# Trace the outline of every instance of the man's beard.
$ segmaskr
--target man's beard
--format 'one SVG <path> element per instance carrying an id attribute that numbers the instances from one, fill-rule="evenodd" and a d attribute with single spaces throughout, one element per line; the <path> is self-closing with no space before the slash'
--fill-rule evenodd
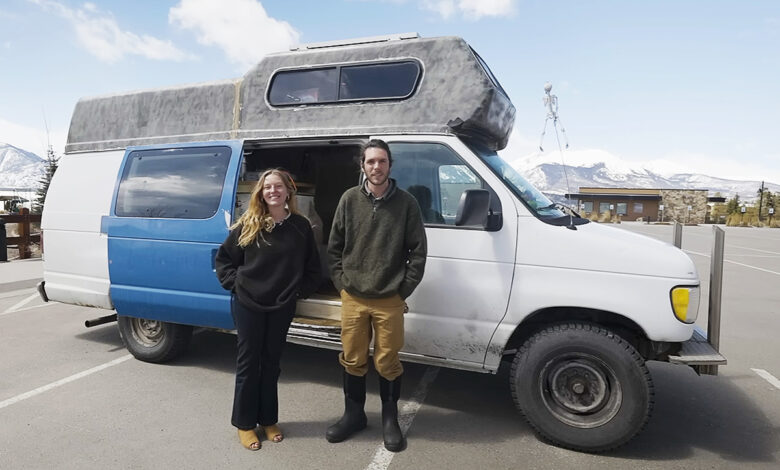
<path id="1" fill-rule="evenodd" d="M 372 185 L 376 186 L 380 186 L 384 185 L 387 181 L 388 177 L 387 173 L 382 175 L 375 175 L 367 178 Z M 381 180 L 377 181 L 377 178 L 381 178 Z"/>

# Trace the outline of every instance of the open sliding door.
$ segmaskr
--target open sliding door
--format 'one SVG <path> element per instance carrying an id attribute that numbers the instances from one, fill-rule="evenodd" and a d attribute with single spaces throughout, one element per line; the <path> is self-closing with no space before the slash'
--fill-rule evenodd
<path id="1" fill-rule="evenodd" d="M 232 329 L 234 325 L 230 313 L 230 296 L 216 280 L 214 261 L 216 251 L 227 235 L 234 203 L 242 146 L 242 141 L 214 142 L 128 148 L 120 173 L 120 179 L 109 217 L 104 221 L 108 235 L 109 272 L 111 283 L 111 297 L 119 315 L 176 323 Z"/>

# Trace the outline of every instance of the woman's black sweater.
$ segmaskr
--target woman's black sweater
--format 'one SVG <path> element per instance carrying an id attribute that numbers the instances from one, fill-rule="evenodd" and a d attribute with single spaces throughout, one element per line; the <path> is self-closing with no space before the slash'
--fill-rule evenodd
<path id="1" fill-rule="evenodd" d="M 271 232 L 263 232 L 251 243 L 245 247 L 238 246 L 238 241 L 242 227 L 234 228 L 220 247 L 216 256 L 216 268 L 217 276 L 222 286 L 236 295 L 237 300 L 250 309 L 263 312 L 277 309 L 299 298 L 306 298 L 315 291 L 320 281 L 320 261 L 318 251 L 311 227 L 307 219 L 297 214 L 291 214 L 282 223 L 276 224 Z"/>

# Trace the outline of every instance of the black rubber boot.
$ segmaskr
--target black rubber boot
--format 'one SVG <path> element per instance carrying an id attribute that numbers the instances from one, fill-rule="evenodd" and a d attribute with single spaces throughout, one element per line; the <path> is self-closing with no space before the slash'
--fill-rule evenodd
<path id="1" fill-rule="evenodd" d="M 406 442 L 398 423 L 398 411 L 397 404 L 400 396 L 401 382 L 401 375 L 391 382 L 380 376 L 380 393 L 382 404 L 382 413 L 383 435 L 385 448 L 389 451 L 396 452 L 403 450 L 405 446 Z"/>
<path id="2" fill-rule="evenodd" d="M 360 377 L 351 375 L 344 371 L 343 380 L 343 386 L 345 398 L 345 410 L 341 419 L 333 425 L 329 426 L 326 432 L 326 441 L 333 443 L 338 443 L 348 438 L 353 434 L 367 427 L 367 419 L 364 409 L 366 394 L 366 380 L 365 376 Z"/>

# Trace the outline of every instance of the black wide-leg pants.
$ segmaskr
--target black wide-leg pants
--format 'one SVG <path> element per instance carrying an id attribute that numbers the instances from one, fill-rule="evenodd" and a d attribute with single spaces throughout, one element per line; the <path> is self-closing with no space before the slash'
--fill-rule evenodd
<path id="1" fill-rule="evenodd" d="M 234 296 L 232 303 L 232 313 L 237 331 L 238 349 L 232 423 L 235 427 L 245 430 L 254 429 L 258 423 L 262 426 L 278 423 L 278 399 L 277 388 L 280 371 L 280 359 L 286 340 L 287 333 L 295 311 L 295 301 L 275 311 L 263 312 L 253 311 L 237 301 Z"/>

